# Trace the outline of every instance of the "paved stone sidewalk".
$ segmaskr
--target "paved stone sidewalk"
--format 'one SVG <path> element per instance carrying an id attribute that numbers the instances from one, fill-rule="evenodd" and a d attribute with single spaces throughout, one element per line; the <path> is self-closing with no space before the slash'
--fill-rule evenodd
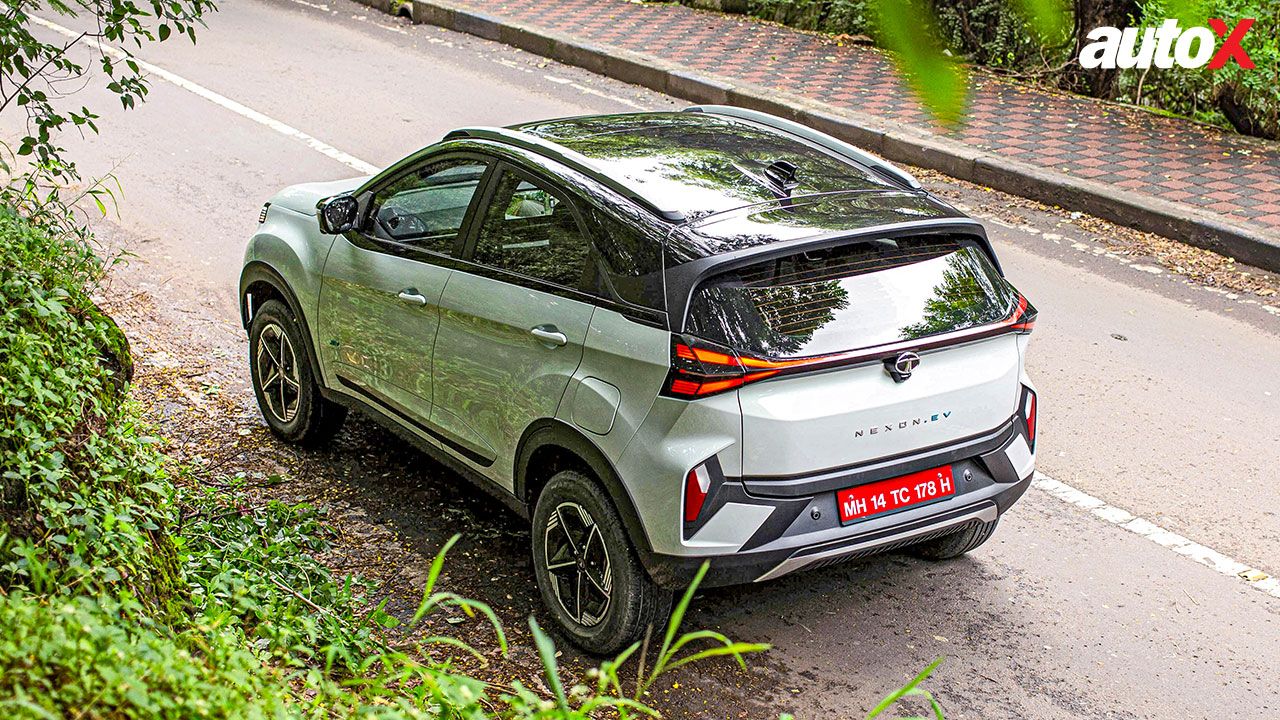
<path id="1" fill-rule="evenodd" d="M 701 74 L 790 94 L 883 121 L 888 126 L 909 127 L 990 155 L 1077 178 L 1098 182 L 1143 197 L 1194 206 L 1205 215 L 1280 245 L 1280 144 L 1242 137 L 1190 122 L 1070 95 L 1034 89 L 980 72 L 973 75 L 970 115 L 963 127 L 949 132 L 935 125 L 900 81 L 886 56 L 872 47 L 840 45 L 830 38 L 735 16 L 698 11 L 674 4 L 644 4 L 621 0 L 447 0 L 450 7 L 552 34 L 578 38 L 607 53 L 613 48 L 646 56 Z"/>

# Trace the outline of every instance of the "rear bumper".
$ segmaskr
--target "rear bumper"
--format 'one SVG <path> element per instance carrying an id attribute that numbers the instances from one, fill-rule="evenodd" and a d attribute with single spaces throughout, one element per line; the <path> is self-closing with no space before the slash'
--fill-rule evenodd
<path id="1" fill-rule="evenodd" d="M 710 587 L 750 583 L 774 579 L 799 570 L 816 568 L 896 550 L 966 529 L 973 525 L 995 521 L 1025 493 L 1033 478 L 1033 472 L 1015 483 L 994 483 L 981 489 L 961 494 L 947 501 L 849 526 L 837 538 L 789 547 L 784 536 L 753 551 L 710 557 L 673 556 L 649 553 L 642 559 L 652 578 L 661 585 L 674 589 L 686 587 L 705 560 L 711 566 L 701 586 Z"/>
<path id="2" fill-rule="evenodd" d="M 681 553 L 641 552 L 641 559 L 656 582 L 673 589 L 687 585 L 704 561 L 711 562 L 704 584 L 712 587 L 773 579 L 792 572 L 898 549 L 997 519 L 1024 494 L 1034 473 L 1035 455 L 1025 419 L 1018 412 L 992 431 L 939 447 L 928 448 L 911 455 L 883 459 L 858 466 L 834 469 L 788 478 L 716 477 L 698 522 L 685 524 Z M 836 491 L 943 466 L 950 466 L 957 488 L 952 497 L 873 516 L 847 524 L 840 522 Z"/>

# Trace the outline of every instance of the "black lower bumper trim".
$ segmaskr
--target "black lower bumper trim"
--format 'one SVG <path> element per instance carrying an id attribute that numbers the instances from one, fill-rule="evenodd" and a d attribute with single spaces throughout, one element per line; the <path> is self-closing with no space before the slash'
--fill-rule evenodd
<path id="1" fill-rule="evenodd" d="M 985 507 L 998 517 L 1010 508 L 1025 492 L 1033 479 L 1029 476 L 1010 485 L 1000 493 L 969 505 L 907 523 L 804 548 L 739 553 L 709 558 L 674 556 L 650 552 L 642 553 L 642 562 L 655 582 L 670 589 L 681 589 L 689 584 L 704 561 L 710 561 L 710 568 L 702 584 L 703 588 L 751 583 L 761 579 L 790 559 L 797 559 L 796 569 L 810 569 L 898 550 L 943 535 L 963 530 L 968 519 Z M 929 533 L 929 527 L 953 523 L 936 533 Z"/>

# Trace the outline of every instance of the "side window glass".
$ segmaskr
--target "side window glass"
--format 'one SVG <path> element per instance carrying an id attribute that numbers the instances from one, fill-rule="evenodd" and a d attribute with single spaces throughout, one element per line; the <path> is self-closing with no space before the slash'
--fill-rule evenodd
<path id="1" fill-rule="evenodd" d="M 662 251 L 660 240 L 593 207 L 588 214 L 588 222 L 596 249 L 603 262 L 602 280 L 608 284 L 601 289 L 628 303 L 661 311 L 665 309 Z"/>
<path id="2" fill-rule="evenodd" d="M 499 183 L 484 217 L 472 259 L 476 262 L 573 288 L 580 288 L 587 265 L 589 246 L 570 207 L 562 198 L 537 181 L 530 180 L 515 173 L 507 172 Z"/>
<path id="3" fill-rule="evenodd" d="M 375 195 L 369 222 L 371 232 L 378 238 L 446 254 L 451 254 L 469 206 L 487 166 L 483 161 L 457 159 L 441 161 L 411 172 L 382 189 Z"/>

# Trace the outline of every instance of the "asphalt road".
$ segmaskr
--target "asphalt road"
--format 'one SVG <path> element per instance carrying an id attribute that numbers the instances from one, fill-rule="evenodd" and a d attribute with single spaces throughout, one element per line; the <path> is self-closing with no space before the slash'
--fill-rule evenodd
<path id="1" fill-rule="evenodd" d="M 794 576 L 769 584 L 708 592 L 693 620 L 775 646 L 762 669 L 740 687 L 706 687 L 713 715 L 738 717 L 737 708 L 788 710 L 802 717 L 854 717 L 939 654 L 948 658 L 932 683 L 953 718 L 1272 718 L 1280 716 L 1280 599 L 1036 489 L 1008 514 L 995 538 L 969 558 L 935 566 L 896 556 Z M 995 221 L 989 226 L 1008 275 L 1041 309 L 1029 364 L 1041 392 L 1040 469 L 1049 476 L 1261 571 L 1280 575 L 1280 315 L 1247 298 L 1233 298 L 1096 251 L 1095 235 L 1050 213 L 1016 208 L 972 187 L 936 180 L 930 185 Z M 382 167 L 462 124 L 496 125 L 570 114 L 680 107 L 682 102 L 465 35 L 407 25 L 346 1 L 239 0 L 224 3 L 196 45 L 174 40 L 142 51 L 143 59 L 372 164 Z M 90 86 L 73 99 L 102 112 L 101 135 L 64 143 L 89 177 L 112 173 L 121 186 L 119 216 L 96 223 L 136 256 L 119 279 L 189 320 L 189 330 L 228 350 L 224 373 L 244 393 L 243 338 L 236 316 L 235 286 L 242 252 L 262 202 L 284 184 L 360 174 L 314 148 L 158 77 L 143 108 L 126 113 L 105 93 Z M 0 123 L 4 138 L 18 131 L 11 117 Z"/>

